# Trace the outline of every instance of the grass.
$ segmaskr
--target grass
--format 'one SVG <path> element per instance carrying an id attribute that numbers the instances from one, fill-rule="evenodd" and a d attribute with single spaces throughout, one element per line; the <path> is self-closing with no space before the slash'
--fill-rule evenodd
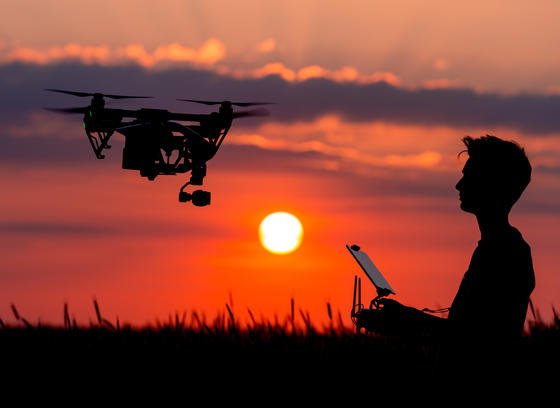
<path id="1" fill-rule="evenodd" d="M 187 384 L 211 381 L 244 387 L 249 387 L 274 379 L 287 382 L 293 389 L 307 384 L 310 378 L 320 382 L 321 387 L 366 386 L 371 378 L 388 378 L 420 384 L 431 385 L 441 379 L 433 375 L 434 362 L 437 358 L 439 345 L 431 338 L 390 338 L 372 334 L 357 333 L 354 328 L 345 326 L 340 315 L 333 314 L 330 303 L 326 308 L 330 323 L 320 327 L 314 325 L 308 313 L 303 310 L 297 310 L 292 299 L 290 313 L 283 318 L 275 316 L 271 319 L 257 318 L 251 310 L 247 310 L 248 323 L 241 323 L 227 302 L 223 311 L 210 318 L 195 311 L 171 314 L 167 320 L 139 327 L 105 318 L 96 299 L 92 303 L 96 318 L 87 324 L 80 324 L 71 318 L 68 304 L 63 305 L 62 325 L 34 324 L 20 314 L 15 305 L 10 305 L 16 323 L 10 324 L 0 318 L 0 348 L 3 352 L 3 369 L 13 372 L 24 369 L 29 382 L 29 374 L 50 377 L 54 366 L 68 378 L 89 378 L 100 371 L 105 373 L 96 380 L 115 382 L 120 378 L 153 379 L 170 376 Z M 530 373 L 534 377 L 548 369 L 556 379 L 560 360 L 560 317 L 554 308 L 554 320 L 544 323 L 537 313 L 529 322 L 516 358 L 518 373 Z"/>
<path id="2" fill-rule="evenodd" d="M 322 334 L 329 333 L 333 335 L 347 333 L 355 330 L 345 325 L 339 311 L 335 319 L 330 303 L 326 302 L 326 307 L 329 323 L 320 327 L 313 323 L 309 313 L 301 309 L 296 310 L 294 300 L 291 298 L 291 313 L 282 319 L 275 315 L 271 320 L 264 317 L 257 318 L 251 310 L 247 308 L 248 323 L 243 323 L 236 317 L 230 304 L 225 303 L 225 309 L 209 319 L 206 314 L 195 311 L 170 314 L 165 322 L 158 319 L 153 323 L 142 326 L 135 326 L 125 323 L 121 323 L 117 316 L 114 322 L 103 316 L 97 299 L 93 297 L 93 309 L 95 313 L 95 320 L 90 320 L 88 324 L 79 324 L 70 314 L 68 303 L 63 304 L 63 322 L 61 326 L 38 322 L 34 324 L 20 314 L 15 304 L 10 305 L 16 323 L 9 324 L 0 317 L 0 329 L 15 329 L 20 328 L 81 330 L 92 329 L 104 329 L 114 331 L 119 331 L 123 329 L 138 331 L 148 330 L 165 331 L 173 330 L 193 333 L 222 335 L 238 333 L 255 334 L 270 333 L 297 335 Z"/>

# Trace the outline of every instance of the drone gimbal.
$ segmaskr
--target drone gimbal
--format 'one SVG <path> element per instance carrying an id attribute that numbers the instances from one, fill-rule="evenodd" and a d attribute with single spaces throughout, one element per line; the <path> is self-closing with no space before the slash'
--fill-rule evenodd
<path id="1" fill-rule="evenodd" d="M 202 163 L 197 166 L 193 166 L 191 173 L 191 177 L 189 181 L 184 184 L 181 188 L 179 194 L 179 202 L 185 202 L 192 201 L 192 204 L 196 206 L 205 206 L 210 204 L 211 198 L 211 193 L 207 191 L 201 190 L 195 190 L 192 194 L 184 191 L 185 188 L 189 185 L 203 185 L 203 179 L 206 174 L 206 163 Z"/>

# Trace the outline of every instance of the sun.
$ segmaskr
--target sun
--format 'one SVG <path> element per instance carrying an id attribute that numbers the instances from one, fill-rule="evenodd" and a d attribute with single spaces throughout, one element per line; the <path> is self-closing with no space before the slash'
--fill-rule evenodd
<path id="1" fill-rule="evenodd" d="M 260 241 L 264 248 L 270 252 L 276 254 L 286 254 L 294 251 L 300 246 L 303 236 L 303 226 L 297 217 L 287 212 L 275 212 L 266 216 L 261 222 L 259 226 L 259 235 Z"/>

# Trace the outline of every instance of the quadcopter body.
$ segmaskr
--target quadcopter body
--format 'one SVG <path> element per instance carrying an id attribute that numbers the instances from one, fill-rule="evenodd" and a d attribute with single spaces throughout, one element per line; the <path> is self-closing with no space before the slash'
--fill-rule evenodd
<path id="1" fill-rule="evenodd" d="M 96 157 L 102 160 L 105 156 L 104 152 L 112 147 L 109 142 L 115 131 L 124 136 L 125 140 L 122 156 L 122 169 L 139 171 L 140 175 L 154 181 L 158 175 L 173 175 L 190 172 L 190 179 L 179 189 L 179 202 L 191 202 L 196 206 L 205 206 L 210 204 L 210 192 L 199 190 L 189 193 L 183 190 L 189 185 L 202 186 L 206 174 L 207 162 L 214 157 L 231 127 L 234 119 L 244 117 L 269 115 L 268 111 L 263 108 L 243 111 L 234 111 L 233 106 L 249 106 L 271 104 L 267 102 L 206 101 L 187 99 L 178 100 L 211 105 L 219 105 L 219 109 L 208 114 L 188 113 L 177 113 L 162 109 L 141 108 L 136 110 L 107 108 L 105 104 L 105 98 L 117 99 L 150 98 L 143 96 L 111 95 L 107 94 L 69 91 L 58 89 L 45 89 L 50 91 L 68 94 L 80 97 L 91 97 L 90 105 L 84 107 L 47 109 L 56 112 L 83 115 L 83 127 Z"/>

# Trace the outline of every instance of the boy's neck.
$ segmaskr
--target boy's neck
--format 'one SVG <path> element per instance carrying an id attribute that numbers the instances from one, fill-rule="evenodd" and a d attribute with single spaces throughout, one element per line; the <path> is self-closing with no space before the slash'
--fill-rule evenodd
<path id="1" fill-rule="evenodd" d="M 481 235 L 481 240 L 487 240 L 504 234 L 504 232 L 510 231 L 512 227 L 509 222 L 509 211 L 504 212 L 484 213 L 476 215 L 479 228 Z"/>

